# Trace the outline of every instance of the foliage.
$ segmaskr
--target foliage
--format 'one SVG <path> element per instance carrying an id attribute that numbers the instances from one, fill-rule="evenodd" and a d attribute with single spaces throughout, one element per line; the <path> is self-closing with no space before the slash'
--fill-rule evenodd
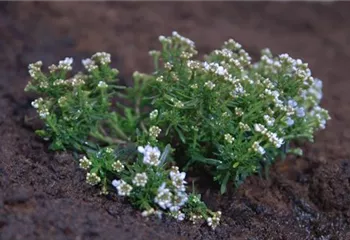
<path id="1" fill-rule="evenodd" d="M 189 167 L 209 169 L 221 186 L 221 193 L 225 192 L 228 183 L 233 182 L 238 186 L 246 177 L 266 170 L 277 159 L 289 153 L 300 154 L 300 150 L 288 148 L 291 141 L 307 140 L 312 141 L 315 130 L 324 128 L 329 116 L 327 111 L 319 106 L 322 95 L 322 81 L 313 78 L 307 65 L 300 60 L 296 60 L 285 54 L 274 57 L 268 49 L 263 50 L 261 58 L 255 64 L 241 45 L 231 39 L 224 43 L 221 49 L 215 50 L 205 57 L 205 61 L 194 60 L 197 51 L 192 41 L 174 32 L 172 36 L 159 38 L 162 45 L 161 51 L 151 51 L 156 70 L 151 74 L 133 73 L 133 87 L 117 85 L 118 70 L 110 68 L 111 56 L 106 53 L 97 53 L 90 58 L 82 61 L 85 70 L 71 76 L 73 58 L 68 58 L 49 68 L 49 73 L 42 73 L 40 61 L 29 66 L 32 81 L 27 85 L 26 90 L 35 92 L 41 96 L 32 103 L 45 123 L 45 128 L 37 131 L 39 135 L 52 141 L 51 150 L 71 150 L 82 155 L 79 161 L 81 167 L 87 171 L 86 180 L 89 184 L 100 186 L 104 195 L 115 189 L 118 195 L 127 197 L 133 205 L 142 210 L 142 216 L 167 214 L 179 220 L 187 218 L 194 222 L 205 220 L 213 229 L 219 224 L 221 213 L 210 211 L 195 193 L 187 194 L 185 172 Z M 175 163 L 184 168 L 176 167 Z"/>
<path id="2" fill-rule="evenodd" d="M 181 36 L 174 32 L 172 37 L 161 37 L 162 51 L 151 51 L 157 69 L 152 76 L 148 76 L 147 85 L 143 93 L 143 104 L 154 111 L 144 120 L 149 126 L 154 126 L 164 133 L 159 138 L 161 142 L 175 142 L 180 149 L 185 149 L 187 162 L 185 166 L 203 164 L 212 166 L 211 170 L 216 180 L 220 182 L 222 193 L 226 188 L 226 184 L 232 180 L 238 185 L 247 177 L 269 167 L 279 156 L 283 156 L 287 153 L 297 153 L 301 150 L 288 149 L 290 141 L 306 139 L 312 141 L 314 132 L 320 128 L 324 128 L 329 116 L 326 110 L 322 109 L 319 105 L 322 95 L 322 81 L 313 78 L 307 64 L 303 63 L 300 59 L 294 60 L 285 53 L 274 58 L 268 49 L 263 50 L 259 61 L 252 63 L 249 55 L 239 44 L 232 39 L 224 43 L 221 49 L 214 51 L 205 57 L 206 61 L 202 62 L 192 58 L 197 52 L 192 41 Z"/>

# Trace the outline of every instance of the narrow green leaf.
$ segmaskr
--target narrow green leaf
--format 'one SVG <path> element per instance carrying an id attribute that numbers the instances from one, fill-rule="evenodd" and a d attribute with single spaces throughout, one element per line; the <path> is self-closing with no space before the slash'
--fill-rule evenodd
<path id="1" fill-rule="evenodd" d="M 167 144 L 160 158 L 160 165 L 163 165 L 165 162 L 169 153 L 170 153 L 171 148 L 170 144 Z"/>
<path id="2" fill-rule="evenodd" d="M 175 129 L 177 132 L 179 136 L 181 141 L 183 142 L 181 143 L 186 143 L 186 141 L 185 137 L 182 132 L 178 127 L 175 127 Z"/>
<path id="3" fill-rule="evenodd" d="M 221 194 L 224 194 L 226 192 L 227 188 L 227 184 L 230 176 L 230 172 L 227 172 L 227 173 L 221 184 L 220 190 Z"/>
<path id="4" fill-rule="evenodd" d="M 218 168 L 216 169 L 220 170 L 224 170 L 229 169 L 229 164 L 222 164 L 216 167 Z"/>
<path id="5" fill-rule="evenodd" d="M 211 165 L 217 166 L 222 163 L 221 161 L 216 159 L 210 158 L 206 158 L 202 156 L 196 155 L 198 156 L 194 156 L 193 159 L 195 161 L 200 162 Z"/>

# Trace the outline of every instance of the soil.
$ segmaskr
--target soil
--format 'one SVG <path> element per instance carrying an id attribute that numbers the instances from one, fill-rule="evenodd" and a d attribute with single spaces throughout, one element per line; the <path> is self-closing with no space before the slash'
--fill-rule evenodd
<path id="1" fill-rule="evenodd" d="M 74 3 L 0 2 L 0 193 L 0 240 L 21 239 L 173 239 L 290 239 L 350 239 L 350 93 L 349 69 L 350 53 L 350 3 L 272 3 L 202 2 L 130 3 L 124 2 Z M 304 156 L 290 158 L 274 165 L 267 180 L 255 176 L 249 177 L 236 191 L 230 190 L 225 196 L 220 196 L 215 188 L 202 194 L 209 207 L 223 210 L 222 225 L 213 232 L 204 225 L 193 225 L 187 222 L 178 223 L 170 219 L 145 219 L 124 200 L 113 196 L 101 197 L 96 189 L 84 183 L 84 172 L 78 168 L 70 153 L 54 153 L 47 150 L 48 144 L 34 135 L 33 126 L 25 123 L 25 116 L 32 116 L 34 112 L 30 105 L 35 96 L 23 93 L 23 89 L 28 81 L 27 64 L 41 59 L 47 66 L 67 56 L 78 58 L 88 57 L 97 51 L 106 51 L 112 54 L 115 66 L 120 70 L 122 82 L 129 84 L 132 72 L 136 70 L 149 72 L 153 69 L 147 51 L 158 47 L 157 36 L 170 34 L 174 30 L 194 40 L 200 52 L 207 52 L 218 47 L 226 40 L 231 37 L 239 41 L 253 56 L 257 57 L 261 48 L 268 47 L 276 54 L 287 52 L 293 57 L 302 59 L 309 63 L 315 77 L 322 79 L 324 83 L 324 99 L 321 104 L 329 110 L 332 117 L 326 130 L 317 133 L 314 144 L 303 143 Z"/>

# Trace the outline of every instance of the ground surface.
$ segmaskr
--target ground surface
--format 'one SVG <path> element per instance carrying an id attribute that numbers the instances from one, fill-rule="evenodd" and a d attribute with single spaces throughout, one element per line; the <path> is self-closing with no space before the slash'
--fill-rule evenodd
<path id="1" fill-rule="evenodd" d="M 325 4 L 303 3 L 151 3 L 9 3 L 1 2 L 0 7 L 0 218 L 0 240 L 17 239 L 192 239 L 350 239 L 349 223 L 350 219 L 350 82 L 349 77 L 350 55 L 350 3 Z M 212 191 L 203 195 L 211 208 L 223 210 L 222 226 L 211 232 L 207 227 L 175 222 L 170 220 L 146 220 L 126 202 L 114 197 L 99 197 L 96 190 L 84 183 L 84 175 L 68 153 L 57 154 L 47 151 L 47 144 L 35 136 L 32 126 L 24 125 L 24 116 L 34 113 L 29 104 L 34 97 L 23 93 L 23 89 L 29 79 L 26 70 L 28 63 L 42 59 L 46 65 L 54 63 L 66 56 L 87 57 L 98 50 L 112 53 L 115 65 L 121 72 L 122 80 L 127 82 L 134 70 L 150 71 L 152 66 L 146 51 L 158 46 L 156 36 L 170 34 L 173 29 L 195 41 L 200 52 L 207 52 L 219 46 L 230 37 L 239 41 L 255 57 L 263 47 L 270 47 L 274 53 L 288 53 L 309 62 L 314 75 L 324 81 L 324 98 L 322 105 L 329 110 L 332 117 L 327 129 L 317 134 L 316 143 L 303 145 L 305 154 L 304 158 L 293 158 L 275 165 L 268 180 L 251 177 L 238 190 L 220 197 Z"/>

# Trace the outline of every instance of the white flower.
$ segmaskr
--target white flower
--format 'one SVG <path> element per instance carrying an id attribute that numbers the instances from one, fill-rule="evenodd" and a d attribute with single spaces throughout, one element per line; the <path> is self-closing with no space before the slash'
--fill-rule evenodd
<path id="1" fill-rule="evenodd" d="M 35 109 L 39 108 L 39 105 L 44 101 L 41 97 L 31 102 L 31 105 L 35 108 L 37 108 Z"/>
<path id="2" fill-rule="evenodd" d="M 172 34 L 173 37 L 179 40 L 183 43 L 184 43 L 193 48 L 195 45 L 193 41 L 187 38 L 182 36 L 175 31 L 173 31 Z"/>
<path id="3" fill-rule="evenodd" d="M 89 58 L 85 59 L 84 59 L 81 61 L 84 66 L 85 67 L 89 65 L 94 64 L 94 61 Z"/>
<path id="4" fill-rule="evenodd" d="M 70 70 L 72 70 L 72 67 L 71 66 L 73 62 L 73 58 L 66 57 L 64 60 L 59 61 L 59 63 L 58 68 L 69 71 Z"/>
<path id="5" fill-rule="evenodd" d="M 210 65 L 206 62 L 203 63 L 203 68 L 208 71 L 209 71 L 210 67 Z"/>
<path id="6" fill-rule="evenodd" d="M 35 63 L 28 64 L 30 65 L 28 67 L 30 76 L 35 79 L 36 78 L 36 74 L 41 72 L 42 62 L 43 61 L 38 61 Z"/>
<path id="7" fill-rule="evenodd" d="M 154 138 L 157 138 L 161 131 L 161 129 L 157 126 L 153 126 L 151 127 L 150 127 L 149 131 L 149 135 Z"/>
<path id="8" fill-rule="evenodd" d="M 173 216 L 179 221 L 183 221 L 185 218 L 185 214 L 179 211 L 175 213 L 173 213 Z"/>
<path id="9" fill-rule="evenodd" d="M 111 62 L 111 55 L 109 53 L 103 52 L 98 52 L 94 54 L 91 58 L 93 60 L 99 62 L 103 65 L 107 64 Z"/>
<path id="10" fill-rule="evenodd" d="M 288 100 L 288 106 L 293 107 L 291 108 L 295 108 L 297 106 L 297 102 L 295 100 L 291 99 L 292 100 Z"/>
<path id="11" fill-rule="evenodd" d="M 95 173 L 87 173 L 86 178 L 87 183 L 92 184 L 90 185 L 95 185 L 99 183 L 101 180 L 101 178 Z"/>
<path id="12" fill-rule="evenodd" d="M 92 164 L 92 163 L 88 158 L 87 159 L 85 155 L 84 157 L 79 160 L 80 165 L 79 163 L 80 168 L 85 169 L 85 170 L 89 169 Z"/>
<path id="13" fill-rule="evenodd" d="M 158 110 L 156 109 L 154 110 L 150 113 L 150 119 L 153 120 L 157 118 L 158 114 Z"/>
<path id="14" fill-rule="evenodd" d="M 95 62 L 96 61 L 91 60 L 93 59 L 88 58 L 87 59 L 83 59 L 82 62 L 83 65 L 85 69 L 89 72 L 90 72 L 98 68 L 98 67 Z"/>
<path id="15" fill-rule="evenodd" d="M 244 88 L 243 87 L 240 83 L 237 83 L 235 86 L 235 90 L 232 91 L 231 94 L 233 97 L 236 97 L 244 94 L 245 92 Z"/>
<path id="16" fill-rule="evenodd" d="M 301 107 L 297 109 L 296 112 L 297 117 L 299 117 L 300 118 L 305 116 L 305 109 L 302 107 Z"/>
<path id="17" fill-rule="evenodd" d="M 175 193 L 173 197 L 172 206 L 170 207 L 170 211 L 175 212 L 173 211 L 178 211 L 188 200 L 188 196 L 184 189 L 181 189 L 184 191 L 179 191 Z"/>
<path id="18" fill-rule="evenodd" d="M 47 108 L 42 108 L 44 109 L 40 109 L 38 112 L 40 117 L 44 119 L 48 117 L 46 116 L 49 116 L 49 112 Z"/>
<path id="19" fill-rule="evenodd" d="M 155 57 L 157 57 L 158 55 L 158 57 L 162 54 L 158 51 L 154 50 L 151 50 L 148 52 L 150 56 Z"/>
<path id="20" fill-rule="evenodd" d="M 241 122 L 239 122 L 239 128 L 245 131 L 250 131 L 250 126 L 249 128 L 248 124 Z"/>
<path id="21" fill-rule="evenodd" d="M 149 216 L 155 212 L 154 208 L 150 208 L 150 209 L 144 211 L 140 214 L 144 217 L 148 217 Z"/>
<path id="22" fill-rule="evenodd" d="M 170 207 L 171 207 L 172 203 L 171 205 L 172 198 L 172 194 L 168 188 L 166 188 L 166 183 L 162 183 L 162 184 L 158 189 L 158 193 L 154 200 L 161 208 L 166 209 Z"/>
<path id="23" fill-rule="evenodd" d="M 193 55 L 192 53 L 187 52 L 183 52 L 180 54 L 180 58 L 186 59 L 190 59 Z"/>
<path id="24" fill-rule="evenodd" d="M 254 124 L 254 128 L 256 132 L 259 132 L 264 134 L 268 131 L 267 130 L 262 124 Z"/>
<path id="25" fill-rule="evenodd" d="M 156 81 L 159 82 L 163 82 L 164 79 L 163 76 L 160 76 L 156 78 Z"/>
<path id="26" fill-rule="evenodd" d="M 207 222 L 208 226 L 210 226 L 213 230 L 220 224 L 221 212 L 219 211 L 217 212 L 211 217 L 207 218 Z"/>
<path id="27" fill-rule="evenodd" d="M 216 74 L 223 76 L 224 75 L 228 74 L 227 70 L 223 67 L 221 66 L 219 66 L 216 70 Z"/>
<path id="28" fill-rule="evenodd" d="M 60 62 L 64 63 L 62 64 L 71 65 L 73 62 L 73 58 L 66 57 L 63 61 L 64 62 L 60 61 Z"/>
<path id="29" fill-rule="evenodd" d="M 112 163 L 112 169 L 117 172 L 122 172 L 120 171 L 124 170 L 124 166 L 118 159 L 116 162 Z"/>
<path id="30" fill-rule="evenodd" d="M 161 154 L 158 148 L 159 147 L 153 147 L 149 145 L 148 145 L 145 147 L 139 146 L 138 149 L 138 151 L 144 155 L 143 162 L 143 163 L 154 166 L 157 166 L 160 162 L 159 158 Z"/>
<path id="31" fill-rule="evenodd" d="M 267 125 L 268 126 L 272 126 L 274 124 L 275 120 L 274 118 L 269 116 L 270 115 L 264 115 L 264 119 Z"/>
<path id="32" fill-rule="evenodd" d="M 285 141 L 281 138 L 278 138 L 278 137 L 276 133 L 268 132 L 267 131 L 266 136 L 267 136 L 269 141 L 273 144 L 276 146 L 274 147 L 280 148 L 284 142 Z"/>
<path id="33" fill-rule="evenodd" d="M 170 71 L 173 67 L 173 65 L 169 62 L 167 62 L 164 64 L 164 68 Z"/>
<path id="34" fill-rule="evenodd" d="M 161 35 L 160 35 L 158 39 L 159 39 L 160 42 L 162 42 L 167 38 L 165 36 Z"/>
<path id="35" fill-rule="evenodd" d="M 55 80 L 53 84 L 54 86 L 67 85 L 68 82 L 62 79 L 58 79 L 56 80 Z"/>
<path id="36" fill-rule="evenodd" d="M 138 146 L 137 150 L 139 150 L 137 151 L 143 154 L 145 153 L 145 148 L 142 146 Z"/>
<path id="37" fill-rule="evenodd" d="M 61 105 L 65 105 L 63 104 L 67 101 L 67 97 L 65 96 L 63 96 L 58 99 L 58 104 Z"/>
<path id="38" fill-rule="evenodd" d="M 49 87 L 49 86 L 48 82 L 44 81 L 41 81 L 39 85 L 39 87 L 45 89 Z"/>
<path id="39" fill-rule="evenodd" d="M 212 81 L 208 81 L 204 84 L 205 86 L 206 87 L 211 90 L 216 86 Z"/>
<path id="40" fill-rule="evenodd" d="M 184 191 L 185 189 L 185 187 L 186 181 L 184 180 L 186 176 L 186 173 L 184 172 L 180 172 L 170 171 L 170 174 L 169 174 L 172 181 L 172 185 L 176 188 L 181 191 Z"/>
<path id="41" fill-rule="evenodd" d="M 109 147 L 108 146 L 105 150 L 106 152 L 111 154 L 112 153 L 114 152 L 113 148 Z"/>
<path id="42" fill-rule="evenodd" d="M 98 86 L 98 87 L 103 89 L 108 87 L 108 85 L 103 81 L 99 81 Z"/>
<path id="43" fill-rule="evenodd" d="M 147 184 L 148 178 L 146 173 L 145 172 L 143 173 L 137 173 L 132 181 L 134 185 L 143 187 Z"/>
<path id="44" fill-rule="evenodd" d="M 183 108 L 184 106 L 184 104 L 180 101 L 176 101 L 174 104 L 175 107 L 178 108 Z"/>
<path id="45" fill-rule="evenodd" d="M 253 150 L 261 155 L 265 154 L 265 149 L 259 145 L 259 142 L 254 142 L 252 146 L 252 148 Z"/>
<path id="46" fill-rule="evenodd" d="M 123 196 L 129 196 L 132 190 L 133 189 L 131 185 L 127 184 L 124 180 L 113 180 L 112 183 L 113 186 L 117 189 L 118 195 Z"/>
<path id="47" fill-rule="evenodd" d="M 317 78 L 315 78 L 314 81 L 314 86 L 316 89 L 320 89 L 321 90 L 323 86 L 323 84 L 321 80 Z"/>
<path id="48" fill-rule="evenodd" d="M 75 87 L 77 86 L 84 85 L 85 83 L 85 81 L 83 79 L 77 78 L 74 77 L 74 78 L 67 80 L 67 83 L 69 83 L 73 86 Z"/>
<path id="49" fill-rule="evenodd" d="M 242 109 L 237 107 L 235 107 L 235 114 L 238 116 L 242 116 L 244 113 Z"/>
<path id="50" fill-rule="evenodd" d="M 231 144 L 232 144 L 234 140 L 234 136 L 233 138 L 231 134 L 225 134 L 224 137 L 225 141 L 226 141 Z"/>
<path id="51" fill-rule="evenodd" d="M 292 126 L 294 124 L 294 120 L 292 118 L 288 117 L 287 116 L 286 122 L 288 126 Z"/>

